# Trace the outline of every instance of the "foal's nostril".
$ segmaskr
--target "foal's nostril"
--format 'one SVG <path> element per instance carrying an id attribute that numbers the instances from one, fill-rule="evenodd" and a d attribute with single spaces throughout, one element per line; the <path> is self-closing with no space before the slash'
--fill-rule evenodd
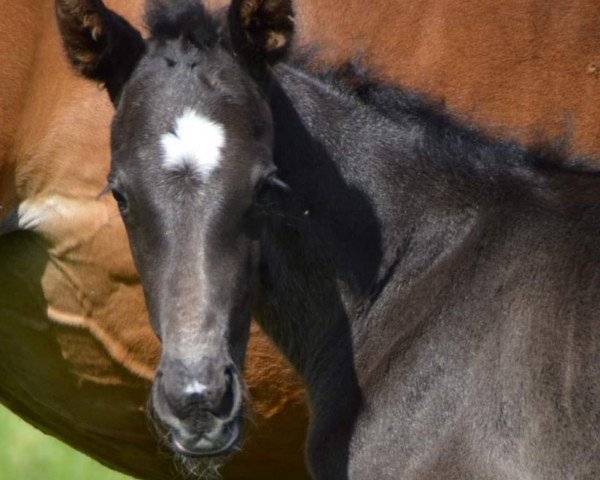
<path id="1" fill-rule="evenodd" d="M 171 361 L 157 373 L 154 386 L 155 398 L 169 413 L 180 420 L 197 422 L 201 419 L 217 418 L 225 422 L 229 421 L 237 415 L 241 407 L 241 383 L 231 365 L 218 367 L 218 362 L 210 361 L 197 362 L 192 365 L 179 361 Z"/>
<path id="2" fill-rule="evenodd" d="M 222 419 L 230 417 L 234 408 L 236 401 L 236 395 L 237 393 L 235 387 L 236 382 L 234 380 L 234 376 L 231 369 L 227 368 L 225 374 L 226 379 L 225 390 L 223 396 L 220 403 L 218 404 L 216 409 L 212 411 L 215 416 Z"/>

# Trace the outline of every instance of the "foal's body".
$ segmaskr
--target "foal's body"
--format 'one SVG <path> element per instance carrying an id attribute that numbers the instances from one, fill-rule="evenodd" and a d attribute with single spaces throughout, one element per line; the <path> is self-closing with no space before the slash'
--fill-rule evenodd
<path id="1" fill-rule="evenodd" d="M 306 377 L 313 414 L 309 453 L 317 478 L 344 478 L 345 463 L 331 454 L 331 443 L 348 458 L 348 478 L 373 479 L 596 478 L 599 471 L 600 399 L 598 289 L 600 282 L 600 184 L 595 176 L 534 167 L 517 145 L 493 143 L 446 121 L 446 127 L 429 127 L 428 118 L 417 116 L 396 124 L 344 95 L 337 95 L 300 72 L 282 66 L 275 75 L 307 130 L 295 141 L 296 132 L 276 131 L 275 163 L 294 195 L 307 205 L 302 219 L 271 223 L 266 236 L 267 301 L 273 312 L 262 317 L 262 324 Z M 291 112 L 278 103 L 274 99 L 275 124 L 289 127 Z M 363 209 L 351 209 L 353 195 L 364 198 Z M 305 162 L 302 178 L 287 173 L 297 171 L 295 162 Z M 428 149 L 430 162 L 419 154 Z M 317 237 L 319 248 L 308 248 Z"/>
<path id="2" fill-rule="evenodd" d="M 225 455 L 237 442 L 241 413 L 240 377 L 252 307 L 258 304 L 259 321 L 304 377 L 313 414 L 307 447 L 309 467 L 317 480 L 533 479 L 598 477 L 600 425 L 598 306 L 600 247 L 600 179 L 572 162 L 524 149 L 510 142 L 494 142 L 438 113 L 404 92 L 356 78 L 348 79 L 357 89 L 346 93 L 302 70 L 279 64 L 294 30 L 290 0 L 233 0 L 225 21 L 211 17 L 194 1 L 152 2 L 148 17 L 152 36 L 147 42 L 95 0 L 84 8 L 73 8 L 64 0 L 59 5 L 60 24 L 69 57 L 84 75 L 104 81 L 117 110 L 113 125 L 110 185 L 123 213 L 154 328 L 163 341 L 163 353 L 151 395 L 156 423 L 168 431 L 175 449 L 185 455 Z"/>

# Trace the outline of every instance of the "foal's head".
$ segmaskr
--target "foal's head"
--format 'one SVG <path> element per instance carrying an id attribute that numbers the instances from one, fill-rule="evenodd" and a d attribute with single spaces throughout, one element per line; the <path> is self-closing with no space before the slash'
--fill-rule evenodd
<path id="1" fill-rule="evenodd" d="M 109 183 L 126 225 L 134 258 L 143 283 L 152 325 L 162 341 L 163 353 L 151 392 L 153 416 L 171 434 L 174 448 L 185 455 L 217 455 L 229 452 L 238 440 L 241 419 L 242 385 L 240 373 L 248 337 L 254 281 L 257 273 L 257 235 L 260 219 L 255 200 L 277 183 L 272 156 L 272 119 L 262 88 L 269 68 L 287 49 L 293 26 L 290 0 L 234 0 L 226 15 L 211 17 L 197 1 L 150 2 L 147 17 L 151 36 L 146 42 L 131 25 L 104 7 L 100 0 L 57 0 L 57 13 L 66 51 L 74 66 L 84 75 L 104 83 L 116 108 L 112 129 L 112 161 Z"/>

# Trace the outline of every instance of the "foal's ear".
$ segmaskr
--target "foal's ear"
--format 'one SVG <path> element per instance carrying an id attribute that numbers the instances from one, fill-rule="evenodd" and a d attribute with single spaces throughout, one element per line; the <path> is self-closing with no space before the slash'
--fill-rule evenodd
<path id="1" fill-rule="evenodd" d="M 262 67 L 266 64 L 273 64 L 282 58 L 289 48 L 294 29 L 294 20 L 291 0 L 232 0 L 229 12 L 229 31 L 234 50 L 246 62 L 252 66 Z"/>
<path id="2" fill-rule="evenodd" d="M 116 104 L 122 89 L 145 50 L 145 43 L 139 32 L 120 16 L 105 7 L 101 0 L 56 0 L 56 16 L 66 52 L 71 63 L 80 74 L 88 78 L 105 84 L 112 102 Z"/>

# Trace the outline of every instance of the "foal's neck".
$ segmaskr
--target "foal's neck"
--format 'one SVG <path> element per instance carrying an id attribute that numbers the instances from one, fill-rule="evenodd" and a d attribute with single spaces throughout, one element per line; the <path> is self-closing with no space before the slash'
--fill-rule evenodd
<path id="1" fill-rule="evenodd" d="M 328 390 L 330 399 L 338 399 L 358 388 L 355 366 L 363 336 L 368 329 L 377 328 L 378 316 L 369 314 L 374 305 L 384 302 L 382 292 L 398 270 L 400 250 L 418 235 L 420 218 L 427 213 L 433 219 L 437 202 L 447 201 L 439 191 L 447 188 L 440 179 L 417 187 L 411 184 L 424 173 L 415 168 L 414 149 L 415 137 L 408 126 L 400 126 L 350 97 L 333 91 L 313 78 L 288 67 L 280 67 L 271 93 L 275 130 L 274 160 L 282 179 L 290 185 L 292 193 L 282 201 L 283 206 L 272 215 L 263 244 L 263 259 L 268 307 L 262 318 L 263 325 L 303 376 L 310 391 Z M 440 221 L 441 228 L 435 232 L 424 233 L 418 238 L 426 245 L 429 234 L 442 243 L 444 222 Z M 415 275 L 429 266 L 425 263 L 402 265 Z M 428 262 L 435 262 L 435 254 L 429 254 Z M 429 190 L 438 191 L 435 197 Z"/>

